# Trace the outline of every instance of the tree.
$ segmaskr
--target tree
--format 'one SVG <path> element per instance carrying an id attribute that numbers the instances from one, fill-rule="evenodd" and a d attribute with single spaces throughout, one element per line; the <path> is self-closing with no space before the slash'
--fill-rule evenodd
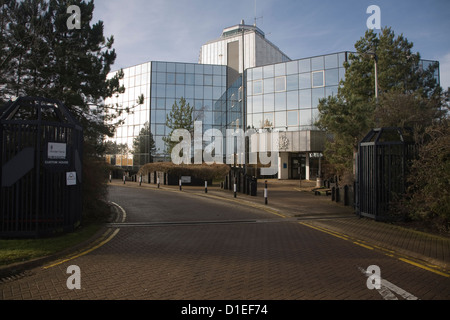
<path id="1" fill-rule="evenodd" d="M 140 132 L 138 136 L 134 138 L 133 145 L 133 162 L 134 166 L 141 166 L 147 163 L 153 162 L 152 159 L 152 155 L 156 149 L 155 142 L 153 138 L 153 134 L 151 133 L 149 124 L 150 123 L 146 122 Z"/>
<path id="2" fill-rule="evenodd" d="M 107 97 L 124 92 L 124 88 L 119 84 L 124 72 L 117 72 L 114 77 L 107 77 L 116 58 L 116 54 L 112 46 L 114 42 L 113 36 L 105 39 L 103 21 L 91 24 L 94 8 L 94 1 L 70 0 L 3 0 L 0 5 L 0 101 L 5 102 L 16 96 L 40 96 L 62 101 L 83 127 L 84 138 L 83 155 L 83 191 L 84 207 L 87 212 L 95 212 L 98 208 L 93 207 L 106 193 L 106 176 L 100 167 L 102 162 L 99 156 L 104 151 L 103 140 L 104 135 L 112 136 L 115 127 L 105 122 L 108 108 L 117 108 L 117 106 L 107 106 L 103 103 Z M 70 16 L 66 11 L 71 4 L 80 7 L 80 29 L 68 30 L 67 21 Z"/>
<path id="3" fill-rule="evenodd" d="M 421 134 L 418 143 L 418 157 L 412 161 L 411 170 L 412 174 L 408 176 L 408 188 L 406 193 L 395 206 L 395 213 L 401 215 L 405 220 L 419 221 L 427 227 L 448 234 L 450 233 L 450 194 L 448 186 L 450 181 L 450 118 L 448 117 L 426 128 L 423 134 Z"/>
<path id="4" fill-rule="evenodd" d="M 193 116 L 194 108 L 189 105 L 184 98 L 180 98 L 179 104 L 175 101 L 173 105 L 170 113 L 166 117 L 166 125 L 171 131 L 169 135 L 163 138 L 166 146 L 166 153 L 171 155 L 173 147 L 179 143 L 179 142 L 171 140 L 172 133 L 177 129 L 184 129 L 188 130 L 193 137 L 194 128 L 194 124 L 195 120 Z"/>
<path id="5" fill-rule="evenodd" d="M 104 105 L 104 99 L 124 90 L 119 81 L 123 76 L 123 72 L 119 72 L 111 79 L 106 78 L 117 56 L 113 47 L 114 37 L 104 38 L 102 20 L 91 25 L 94 7 L 94 1 L 44 0 L 28 0 L 24 1 L 8 0 L 1 6 L 0 35 L 2 42 L 0 49 L 0 73 L 4 84 L 0 89 L 0 97 L 4 102 L 15 96 L 42 96 L 62 101 L 83 126 L 85 136 L 94 140 L 103 135 L 111 135 L 115 127 L 107 125 L 104 118 L 108 107 L 115 107 Z M 71 5 L 78 5 L 81 13 L 81 24 L 80 29 L 69 30 L 67 26 L 68 15 L 67 8 Z"/>
<path id="6" fill-rule="evenodd" d="M 335 168 L 336 173 L 353 177 L 352 171 L 354 155 L 357 151 L 358 144 L 371 128 L 385 125 L 398 126 L 417 125 L 420 118 L 427 123 L 439 117 L 441 90 L 434 76 L 437 65 L 433 64 L 424 69 L 420 62 L 420 54 L 412 52 L 413 44 L 401 35 L 396 37 L 391 28 L 384 28 L 378 36 L 373 30 L 367 31 L 364 37 L 355 43 L 356 53 L 349 54 L 349 61 L 345 63 L 346 72 L 345 79 L 341 84 L 337 96 L 322 99 L 319 104 L 319 120 L 315 123 L 318 127 L 331 133 L 333 137 L 327 144 L 325 154 L 329 161 Z M 378 77 L 378 100 L 375 94 L 375 60 L 377 65 Z M 414 114 L 406 121 L 405 114 L 410 115 L 412 109 Z"/>

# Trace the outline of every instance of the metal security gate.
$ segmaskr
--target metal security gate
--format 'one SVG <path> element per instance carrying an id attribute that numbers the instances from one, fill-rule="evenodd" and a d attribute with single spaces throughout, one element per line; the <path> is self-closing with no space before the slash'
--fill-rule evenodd
<path id="1" fill-rule="evenodd" d="M 405 192 L 406 186 L 406 177 L 408 170 L 408 163 L 414 155 L 415 149 L 411 131 L 398 128 L 382 128 L 373 130 L 359 143 L 359 150 L 357 160 L 357 173 L 355 205 L 357 214 L 379 220 L 387 220 L 391 219 L 389 211 L 389 207 L 390 203 Z"/>
<path id="2" fill-rule="evenodd" d="M 82 170 L 82 144 L 83 136 L 82 129 L 61 102 L 48 99 L 29 97 L 22 97 L 13 102 L 9 102 L 0 111 L 0 160 L 1 164 L 0 179 L 1 183 L 0 204 L 0 237 L 36 237 L 54 234 L 60 232 L 72 231 L 81 221 L 82 206 L 82 192 L 81 188 Z"/>

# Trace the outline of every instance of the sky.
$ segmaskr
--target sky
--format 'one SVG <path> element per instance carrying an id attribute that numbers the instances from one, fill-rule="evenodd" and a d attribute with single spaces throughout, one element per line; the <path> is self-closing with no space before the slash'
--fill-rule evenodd
<path id="1" fill-rule="evenodd" d="M 366 12 L 369 5 L 377 5 L 381 12 L 381 27 L 391 27 L 396 35 L 402 35 L 414 44 L 413 52 L 419 52 L 423 59 L 440 61 L 440 85 L 446 90 L 450 84 L 450 0 L 333 0 L 158 0 L 94 0 L 95 8 L 92 23 L 103 21 L 105 37 L 114 36 L 114 47 L 118 56 L 112 70 L 117 70 L 150 61 L 164 61 L 197 63 L 201 46 L 211 40 L 219 38 L 223 29 L 238 24 L 243 20 L 248 24 L 255 24 L 266 34 L 266 38 L 278 47 L 293 60 L 330 53 L 354 50 L 354 45 L 368 30 L 367 21 L 372 14 Z"/>

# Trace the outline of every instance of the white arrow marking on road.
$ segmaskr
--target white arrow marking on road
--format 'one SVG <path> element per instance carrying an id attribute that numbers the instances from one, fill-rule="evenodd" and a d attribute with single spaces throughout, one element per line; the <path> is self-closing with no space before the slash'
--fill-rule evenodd
<path id="1" fill-rule="evenodd" d="M 384 279 L 381 279 L 381 287 L 377 290 L 383 298 L 385 300 L 398 300 L 398 299 L 393 292 L 394 292 L 402 297 L 407 300 L 419 300 L 419 299 L 410 293 L 399 287 Z M 359 270 L 368 277 L 373 275 L 373 273 L 372 272 L 368 272 L 362 268 L 358 267 Z"/>

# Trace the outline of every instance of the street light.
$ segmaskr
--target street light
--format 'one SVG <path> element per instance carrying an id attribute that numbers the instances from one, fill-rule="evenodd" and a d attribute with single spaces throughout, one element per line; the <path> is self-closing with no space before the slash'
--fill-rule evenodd
<path id="1" fill-rule="evenodd" d="M 375 98 L 378 103 L 378 65 L 377 67 L 378 61 L 378 57 L 375 51 L 374 49 L 374 51 L 370 51 L 366 52 L 367 55 L 371 55 L 372 56 L 374 60 L 375 70 Z"/>

